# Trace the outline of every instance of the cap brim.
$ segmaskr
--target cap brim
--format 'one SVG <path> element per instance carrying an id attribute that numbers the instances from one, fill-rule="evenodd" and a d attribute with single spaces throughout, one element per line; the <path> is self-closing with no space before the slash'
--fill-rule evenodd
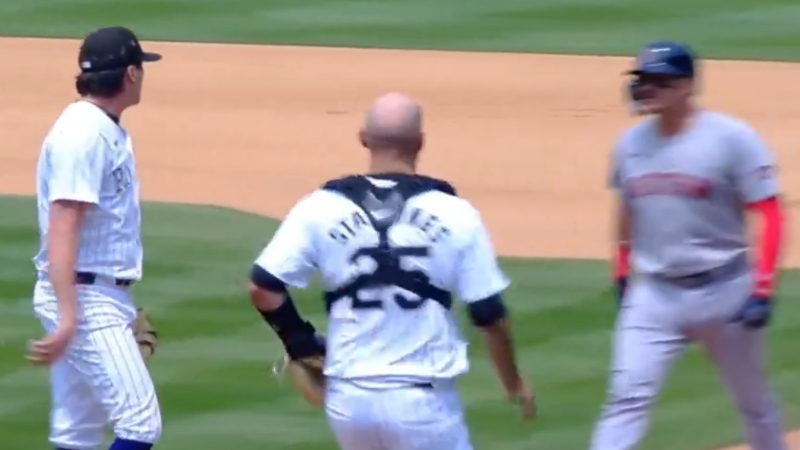
<path id="1" fill-rule="evenodd" d="M 692 76 L 687 74 L 665 71 L 655 71 L 635 69 L 624 72 L 623 74 L 628 75 L 640 76 L 644 75 L 659 76 L 675 78 L 691 78 Z"/>
<path id="2" fill-rule="evenodd" d="M 142 61 L 145 62 L 154 62 L 158 61 L 162 59 L 162 55 L 157 53 L 149 52 L 144 52 L 142 57 Z"/>

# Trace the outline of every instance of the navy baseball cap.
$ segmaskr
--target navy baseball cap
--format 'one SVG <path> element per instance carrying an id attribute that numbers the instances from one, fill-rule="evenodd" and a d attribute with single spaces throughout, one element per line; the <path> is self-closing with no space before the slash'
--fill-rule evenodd
<path id="1" fill-rule="evenodd" d="M 695 62 L 696 56 L 694 52 L 687 44 L 675 41 L 656 41 L 648 44 L 641 49 L 636 61 L 634 69 L 627 72 L 627 74 L 638 75 L 661 75 L 677 77 L 693 77 L 695 74 Z"/>
<path id="2" fill-rule="evenodd" d="M 162 56 L 156 53 L 145 52 L 135 34 L 129 28 L 118 27 L 107 27 L 98 29 L 86 36 L 80 48 L 78 62 L 82 73 L 95 72 L 119 69 L 134 65 L 139 66 L 145 62 L 152 62 L 160 60 Z"/>

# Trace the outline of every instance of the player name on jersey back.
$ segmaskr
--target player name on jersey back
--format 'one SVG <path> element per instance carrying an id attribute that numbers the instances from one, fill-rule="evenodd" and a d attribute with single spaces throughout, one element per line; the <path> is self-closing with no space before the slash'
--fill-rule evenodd
<path id="1" fill-rule="evenodd" d="M 388 217 L 393 213 L 380 202 L 365 208 L 336 190 L 324 189 L 314 192 L 300 201 L 290 213 L 256 263 L 288 284 L 298 287 L 306 286 L 314 269 L 319 270 L 325 291 L 329 320 L 325 374 L 331 377 L 362 380 L 409 381 L 453 378 L 468 370 L 467 347 L 451 310 L 451 293 L 464 302 L 480 300 L 505 288 L 508 282 L 500 270 L 487 234 L 477 211 L 466 201 L 451 193 L 436 189 L 426 190 L 405 200 L 399 214 L 383 233 L 373 222 L 383 215 Z M 389 189 L 404 181 L 403 175 L 371 178 L 372 185 Z"/>

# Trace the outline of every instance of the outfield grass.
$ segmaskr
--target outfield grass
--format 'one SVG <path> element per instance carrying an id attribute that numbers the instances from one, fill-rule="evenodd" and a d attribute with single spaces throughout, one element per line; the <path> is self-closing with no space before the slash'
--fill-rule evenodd
<path id="1" fill-rule="evenodd" d="M 274 230 L 275 222 L 223 209 L 148 204 L 144 212 L 146 260 L 144 281 L 134 289 L 139 302 L 152 311 L 163 341 L 152 367 L 164 408 L 165 430 L 161 450 L 215 450 L 226 444 L 239 450 L 283 449 L 312 450 L 333 448 L 331 436 L 320 413 L 311 409 L 288 387 L 270 379 L 268 367 L 273 357 L 281 353 L 277 340 L 251 308 L 244 289 L 251 262 Z M 584 448 L 603 395 L 614 306 L 608 290 L 605 263 L 584 261 L 504 260 L 503 267 L 515 282 L 508 296 L 515 317 L 517 340 L 524 369 L 531 375 L 541 395 L 541 420 L 531 427 L 518 422 L 515 410 L 502 399 L 501 391 L 479 341 L 471 331 L 473 368 L 461 384 L 477 449 L 502 450 L 529 448 L 576 450 Z M 0 200 L 0 249 L 0 392 L 0 439 L 8 450 L 42 448 L 46 437 L 48 394 L 45 370 L 28 366 L 23 359 L 25 341 L 40 334 L 30 306 L 33 272 L 29 259 L 36 246 L 33 200 L 13 197 Z M 738 438 L 736 419 L 712 372 L 696 352 L 691 352 L 678 367 L 655 414 L 654 429 L 645 449 L 696 450 Z M 772 334 L 774 378 L 788 406 L 800 404 L 800 387 L 794 382 L 800 369 L 793 349 L 800 336 L 800 306 L 789 292 L 800 292 L 800 278 L 793 272 L 784 280 L 781 313 Z M 296 293 L 303 312 L 324 329 L 323 303 L 317 291 Z M 799 411 L 791 406 L 790 416 L 797 420 Z"/>
<path id="2" fill-rule="evenodd" d="M 446 48 L 450 49 L 602 54 L 633 54 L 642 42 L 665 37 L 683 39 L 694 43 L 703 54 L 729 58 L 768 59 L 797 59 L 800 53 L 800 4 L 795 0 L 600 0 L 227 0 L 27 0 L 0 0 L 0 33 L 7 35 L 80 37 L 95 26 L 119 23 L 133 27 L 148 39 L 285 43 L 369 47 Z"/>

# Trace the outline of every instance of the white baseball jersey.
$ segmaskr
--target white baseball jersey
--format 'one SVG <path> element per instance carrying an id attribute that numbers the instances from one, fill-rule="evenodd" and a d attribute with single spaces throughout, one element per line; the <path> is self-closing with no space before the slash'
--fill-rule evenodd
<path id="1" fill-rule="evenodd" d="M 131 138 L 126 130 L 96 105 L 85 101 L 78 101 L 66 107 L 44 140 L 37 167 L 37 199 L 40 236 L 40 249 L 33 260 L 39 274 L 46 274 L 48 265 L 47 242 L 50 203 L 59 200 L 73 200 L 97 205 L 85 213 L 80 229 L 80 244 L 77 257 L 77 270 L 117 278 L 139 280 L 142 274 L 142 251 L 140 225 L 139 182 L 137 178 Z"/>
<path id="2" fill-rule="evenodd" d="M 388 387 L 404 383 L 453 378 L 468 371 L 467 344 L 448 305 L 426 299 L 395 285 L 360 290 L 353 298 L 345 298 L 330 304 L 325 373 L 328 377 L 346 379 L 377 387 Z M 476 209 L 467 201 L 440 191 L 429 191 L 408 199 L 399 220 L 388 229 L 388 241 L 391 248 L 425 248 L 426 256 L 404 256 L 399 259 L 400 270 L 407 272 L 421 271 L 435 288 L 455 294 L 462 302 L 469 303 L 500 293 L 510 284 L 499 267 L 488 233 Z M 299 201 L 286 217 L 271 241 L 257 258 L 255 263 L 293 288 L 304 288 L 318 269 L 325 291 L 333 291 L 348 284 L 360 275 L 375 273 L 376 261 L 365 256 L 353 260 L 353 255 L 361 248 L 376 248 L 380 237 L 362 209 L 349 199 L 335 192 L 317 190 Z M 390 187 L 396 182 L 385 178 L 368 178 L 373 184 L 382 187 Z"/>

